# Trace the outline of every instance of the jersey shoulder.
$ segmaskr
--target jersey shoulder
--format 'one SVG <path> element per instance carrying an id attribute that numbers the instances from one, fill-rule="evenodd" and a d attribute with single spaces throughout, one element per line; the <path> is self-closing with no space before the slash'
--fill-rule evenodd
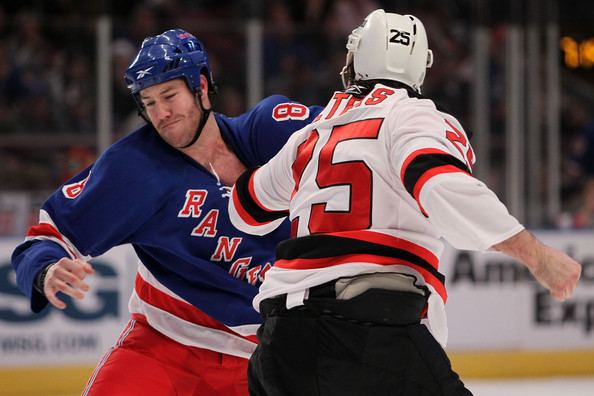
<path id="1" fill-rule="evenodd" d="M 460 122 L 453 116 L 437 106 L 435 102 L 427 98 L 406 97 L 394 104 L 390 111 L 390 115 L 386 118 L 388 130 L 393 131 L 389 139 L 390 147 L 400 153 L 397 163 L 406 164 L 418 156 L 424 160 L 438 158 L 442 160 L 446 157 L 448 162 L 455 158 L 455 164 L 460 164 L 459 168 L 468 173 L 472 173 L 472 167 L 476 160 L 470 139 Z"/>
<path id="2" fill-rule="evenodd" d="M 175 172 L 184 161 L 181 161 L 182 154 L 163 141 L 151 125 L 145 125 L 111 145 L 98 159 L 94 167 L 95 172 L 99 171 L 114 172 L 120 175 L 143 179 L 151 179 L 163 173 Z"/>
<path id="3" fill-rule="evenodd" d="M 161 196 L 168 190 L 167 186 L 174 180 L 171 175 L 180 175 L 185 162 L 181 160 L 179 154 L 158 137 L 152 126 L 146 125 L 119 140 L 110 146 L 92 165 L 80 172 L 61 186 L 52 197 L 69 200 L 104 200 L 111 197 L 122 195 L 137 196 L 146 196 L 148 191 L 157 196 Z"/>
<path id="4" fill-rule="evenodd" d="M 272 95 L 257 103 L 253 108 L 237 117 L 230 117 L 220 114 L 215 115 L 218 124 L 223 138 L 231 147 L 242 162 L 248 167 L 263 165 L 276 154 L 294 132 L 302 128 L 312 122 L 323 108 L 319 106 L 307 106 L 280 95 Z"/>

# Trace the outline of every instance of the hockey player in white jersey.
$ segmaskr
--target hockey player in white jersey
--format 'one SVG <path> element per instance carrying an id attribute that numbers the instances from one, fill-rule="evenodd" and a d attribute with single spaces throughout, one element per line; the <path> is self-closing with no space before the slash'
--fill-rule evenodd
<path id="1" fill-rule="evenodd" d="M 443 275 L 439 271 L 439 261 L 443 248 L 442 237 L 459 249 L 502 251 L 526 265 L 538 281 L 559 301 L 570 297 L 580 276 L 580 265 L 564 253 L 541 244 L 509 212 L 490 189 L 471 175 L 475 157 L 467 134 L 454 116 L 439 110 L 432 101 L 420 95 L 425 73 L 433 61 L 423 24 L 416 17 L 375 10 L 349 35 L 347 62 L 342 74 L 346 91 L 337 92 L 312 124 L 291 136 L 286 146 L 265 166 L 245 172 L 235 184 L 229 212 L 234 225 L 245 231 L 261 235 L 271 231 L 288 215 L 292 223 L 292 238 L 278 245 L 276 265 L 269 271 L 253 303 L 266 320 L 258 333 L 261 342 L 250 360 L 249 381 L 251 395 L 470 395 L 443 351 L 448 335 L 444 308 L 447 296 Z M 432 333 L 419 322 L 426 317 Z"/>

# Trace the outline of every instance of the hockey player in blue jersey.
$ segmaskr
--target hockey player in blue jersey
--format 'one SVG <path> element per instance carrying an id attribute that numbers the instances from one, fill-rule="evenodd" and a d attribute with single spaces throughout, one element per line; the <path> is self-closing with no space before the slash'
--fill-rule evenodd
<path id="1" fill-rule="evenodd" d="M 267 238 L 252 237 L 237 230 L 229 222 L 227 212 L 230 187 L 245 169 L 264 164 L 281 148 L 292 133 L 313 120 L 321 109 L 292 102 L 281 96 L 268 97 L 240 117 L 232 118 L 211 111 L 216 89 L 204 47 L 193 35 L 178 28 L 145 40 L 125 75 L 125 80 L 147 124 L 114 144 L 93 164 L 66 183 L 50 196 L 41 209 L 39 224 L 29 230 L 25 241 L 15 249 L 12 258 L 19 288 L 31 299 L 31 310 L 38 312 L 49 303 L 62 310 L 66 306 L 61 294 L 82 300 L 89 288 L 84 279 L 93 273 L 91 259 L 118 245 L 131 244 L 140 259 L 134 290 L 130 302 L 131 319 L 118 341 L 97 366 L 84 391 L 84 395 L 247 395 L 246 371 L 248 360 L 256 345 L 256 331 L 261 319 L 252 307 L 252 300 L 265 273 L 273 261 L 275 244 L 289 236 L 288 225 Z"/>

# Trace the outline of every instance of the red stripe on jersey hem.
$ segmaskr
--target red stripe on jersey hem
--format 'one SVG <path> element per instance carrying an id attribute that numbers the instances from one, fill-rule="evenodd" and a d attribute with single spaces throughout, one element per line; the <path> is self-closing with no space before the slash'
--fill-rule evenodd
<path id="1" fill-rule="evenodd" d="M 410 262 L 392 257 L 381 256 L 370 254 L 349 254 L 339 256 L 307 259 L 303 258 L 293 259 L 280 259 L 276 261 L 274 266 L 279 268 L 305 270 L 316 269 L 321 269 L 343 264 L 360 263 L 367 263 L 383 265 L 413 265 Z"/>
<path id="2" fill-rule="evenodd" d="M 366 254 L 354 254 L 326 258 L 310 259 L 299 259 L 287 260 L 283 259 L 275 261 L 275 267 L 294 270 L 301 270 L 320 269 L 332 267 L 339 265 L 357 263 L 365 263 L 379 265 L 402 265 L 410 267 L 421 274 L 427 283 L 433 286 L 445 303 L 447 299 L 447 292 L 444 284 L 427 270 L 413 263 L 403 260 L 390 257 L 381 256 Z"/>
<path id="3" fill-rule="evenodd" d="M 245 336 L 234 332 L 222 323 L 216 320 L 189 303 L 174 298 L 159 290 L 147 282 L 137 273 L 135 284 L 135 289 L 137 294 L 141 300 L 153 306 L 191 323 L 205 327 L 222 331 L 253 342 L 258 343 L 256 335 L 250 336 Z"/>
<path id="4" fill-rule="evenodd" d="M 355 239 L 367 242 L 369 242 L 408 251 L 423 259 L 436 269 L 438 269 L 439 259 L 433 252 L 419 245 L 407 240 L 381 233 L 365 230 L 358 230 L 354 231 L 348 231 L 333 233 L 327 233 L 323 235 L 330 235 L 338 237 Z"/>
<path id="5" fill-rule="evenodd" d="M 57 239 L 63 243 L 67 248 L 69 254 L 73 257 L 77 257 L 76 253 L 68 247 L 69 243 L 65 241 L 63 235 L 52 225 L 48 223 L 41 223 L 38 225 L 30 227 L 27 233 L 27 237 L 33 238 L 38 237 L 52 237 Z"/>

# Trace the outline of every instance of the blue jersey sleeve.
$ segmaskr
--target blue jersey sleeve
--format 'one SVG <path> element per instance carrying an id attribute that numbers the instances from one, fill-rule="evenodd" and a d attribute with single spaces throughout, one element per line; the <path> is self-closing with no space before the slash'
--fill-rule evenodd
<path id="1" fill-rule="evenodd" d="M 284 145 L 288 139 L 293 133 L 311 123 L 323 108 L 319 106 L 307 106 L 293 101 L 282 95 L 273 95 L 264 99 L 248 112 L 234 118 L 225 117 L 219 114 L 216 115 L 223 137 L 246 166 L 251 167 L 262 165 L 272 158 Z"/>
<path id="2" fill-rule="evenodd" d="M 127 145 L 115 145 L 103 155 L 99 159 L 87 172 L 80 175 L 74 182 L 67 184 L 53 194 L 42 208 L 48 213 L 60 234 L 67 238 L 82 256 L 98 256 L 115 246 L 128 242 L 128 237 L 141 227 L 167 199 L 167 178 L 159 175 L 161 171 L 155 162 L 148 158 L 152 153 L 143 152 L 139 143 L 136 148 Z"/>
<path id="3" fill-rule="evenodd" d="M 136 232 L 167 199 L 165 195 L 168 190 L 166 185 L 168 178 L 160 175 L 159 162 L 148 160 L 154 153 L 141 151 L 142 144 L 134 144 L 133 140 L 139 137 L 132 137 L 128 142 L 114 145 L 101 156 L 93 165 L 79 173 L 53 193 L 42 206 L 39 224 L 30 228 L 25 241 L 14 250 L 12 257 L 12 263 L 17 276 L 17 284 L 20 290 L 31 299 L 31 308 L 37 312 L 48 303 L 32 287 L 34 279 L 38 272 L 47 265 L 56 262 L 63 257 L 79 257 L 88 258 L 98 256 L 115 246 L 127 243 L 130 236 Z"/>
<path id="4" fill-rule="evenodd" d="M 30 299 L 32 312 L 40 312 L 47 304 L 47 299 L 33 288 L 35 278 L 41 269 L 50 264 L 57 262 L 62 258 L 68 256 L 65 250 L 57 244 L 47 240 L 36 240 L 32 241 L 28 241 L 18 246 L 13 253 L 12 258 L 12 263 L 16 273 L 17 285 L 22 292 Z"/>

